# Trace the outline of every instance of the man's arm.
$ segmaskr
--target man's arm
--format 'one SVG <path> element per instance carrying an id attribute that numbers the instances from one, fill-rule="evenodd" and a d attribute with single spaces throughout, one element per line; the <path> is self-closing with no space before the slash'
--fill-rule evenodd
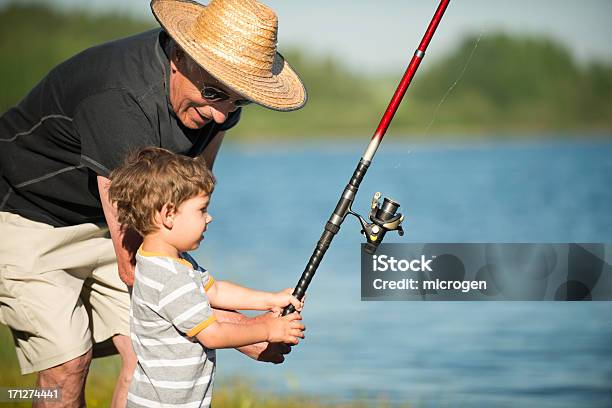
<path id="1" fill-rule="evenodd" d="M 215 160 L 219 151 L 224 138 L 225 132 L 221 131 L 216 134 L 213 139 L 206 147 L 203 151 L 202 154 L 210 170 L 212 171 Z"/>
<path id="2" fill-rule="evenodd" d="M 134 270 L 135 260 L 134 256 L 138 248 L 142 242 L 140 235 L 131 230 L 123 231 L 117 219 L 116 207 L 110 202 L 108 191 L 111 182 L 108 178 L 97 175 L 98 188 L 103 210 L 109 229 L 118 264 L 119 275 L 122 281 L 129 286 L 133 286 L 134 280 Z"/>

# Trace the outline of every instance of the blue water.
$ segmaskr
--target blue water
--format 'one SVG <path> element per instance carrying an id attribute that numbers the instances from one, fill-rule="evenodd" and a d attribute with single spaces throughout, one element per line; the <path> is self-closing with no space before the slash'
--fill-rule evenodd
<path id="1" fill-rule="evenodd" d="M 612 302 L 360 302 L 359 227 L 353 219 L 347 219 L 322 263 L 310 287 L 303 316 L 307 328 L 306 339 L 291 352 L 283 366 L 257 363 L 232 350 L 218 352 L 218 382 L 230 382 L 233 375 L 248 377 L 263 391 L 301 393 L 329 400 L 363 399 L 374 405 L 380 399 L 394 403 L 407 403 L 414 407 L 516 407 L 612 407 Z M 384 141 L 365 179 L 356 200 L 355 210 L 366 213 L 373 192 L 381 191 L 399 201 L 405 217 L 406 236 L 389 235 L 385 242 L 612 242 L 612 138 L 592 141 L 545 141 L 451 144 L 400 144 Z M 210 207 L 214 220 L 196 257 L 217 277 L 259 289 L 276 290 L 295 285 L 338 198 L 365 147 L 365 142 L 354 144 L 267 145 L 254 147 L 224 146 L 214 169 L 219 182 Z"/>

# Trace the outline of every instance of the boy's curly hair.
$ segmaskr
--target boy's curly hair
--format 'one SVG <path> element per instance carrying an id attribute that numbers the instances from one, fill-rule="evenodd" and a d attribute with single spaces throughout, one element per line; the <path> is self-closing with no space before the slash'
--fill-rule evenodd
<path id="1" fill-rule="evenodd" d="M 130 227 L 143 236 L 155 231 L 154 218 L 156 212 L 160 211 L 166 203 L 176 209 L 185 201 L 202 193 L 210 196 L 214 190 L 215 178 L 202 157 L 193 158 L 173 153 L 165 149 L 154 147 L 147 147 L 128 155 L 123 165 L 112 171 L 109 177 L 111 181 L 109 192 L 110 200 L 117 206 L 118 220 L 123 228 Z"/>

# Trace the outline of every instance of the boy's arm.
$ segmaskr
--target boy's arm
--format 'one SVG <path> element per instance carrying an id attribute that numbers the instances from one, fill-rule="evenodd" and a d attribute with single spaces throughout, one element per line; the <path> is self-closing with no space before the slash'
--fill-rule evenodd
<path id="1" fill-rule="evenodd" d="M 287 306 L 288 304 L 292 304 L 298 311 L 302 309 L 302 303 L 291 295 L 291 289 L 276 293 L 260 291 L 247 288 L 225 281 L 215 281 L 207 291 L 207 295 L 213 307 L 225 309 L 256 310 L 270 310 Z"/>
<path id="2" fill-rule="evenodd" d="M 261 342 L 254 344 L 235 348 L 240 352 L 253 359 L 259 361 L 277 364 L 283 363 L 285 358 L 284 355 L 291 353 L 291 347 L 283 343 L 277 343 Z M 277 315 L 273 313 L 266 313 L 253 317 L 248 317 L 236 311 L 217 309 L 213 308 L 214 314 L 218 322 L 228 322 L 245 325 L 249 325 L 271 319 L 277 318 Z"/>
<path id="3" fill-rule="evenodd" d="M 254 290 L 236 285 L 229 282 L 215 280 L 211 287 L 206 292 L 212 306 L 217 308 L 226 309 L 232 309 L 267 310 L 269 302 L 269 293 Z"/>
<path id="4" fill-rule="evenodd" d="M 297 312 L 280 318 L 272 319 L 249 325 L 217 322 L 204 288 L 193 274 L 186 273 L 186 266 L 173 265 L 174 261 L 170 261 L 165 264 L 143 264 L 143 271 L 147 268 L 164 272 L 169 269 L 173 269 L 177 271 L 163 282 L 151 289 L 156 291 L 157 305 L 155 309 L 160 318 L 170 323 L 179 331 L 183 333 L 188 337 L 196 337 L 208 348 L 216 348 L 237 347 L 266 341 L 296 344 L 298 337 L 303 337 L 304 326 L 298 321 L 302 318 Z"/>
<path id="5" fill-rule="evenodd" d="M 284 355 L 291 353 L 291 347 L 283 343 L 275 343 L 261 342 L 255 344 L 239 347 L 236 349 L 254 360 L 278 364 L 284 362 Z M 234 310 L 219 309 L 213 307 L 212 309 L 216 319 L 220 322 L 227 322 L 241 324 L 243 325 L 263 322 L 267 320 L 276 318 L 280 315 L 277 313 L 266 313 L 253 317 L 248 317 Z M 193 265 L 195 269 L 202 270 L 197 264 L 197 261 L 191 257 L 187 252 L 182 255 Z M 209 293 L 211 288 L 209 287 L 206 293 Z M 208 282 L 203 285 L 206 287 Z"/>
<path id="6" fill-rule="evenodd" d="M 226 322 L 222 323 L 215 321 L 194 335 L 205 346 L 210 349 L 227 348 L 233 348 L 258 343 L 264 341 L 282 342 L 290 344 L 298 344 L 300 338 L 304 337 L 303 331 L 305 327 L 298 321 L 302 319 L 298 313 L 294 313 L 287 316 L 265 322 L 256 323 L 249 325 L 244 325 Z M 186 335 L 193 335 L 191 332 Z"/>

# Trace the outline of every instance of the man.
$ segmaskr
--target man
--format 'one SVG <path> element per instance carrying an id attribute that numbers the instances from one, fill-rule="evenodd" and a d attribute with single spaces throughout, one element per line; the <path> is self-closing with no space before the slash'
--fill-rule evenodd
<path id="1" fill-rule="evenodd" d="M 122 357 L 122 367 L 113 398 L 113 406 L 123 406 L 136 361 L 129 339 L 129 286 L 133 281 L 133 254 L 141 239 L 136 234 L 122 231 L 108 198 L 109 172 L 120 164 L 127 152 L 146 146 L 159 146 L 188 156 L 204 155 L 211 168 L 226 132 L 240 120 L 241 107 L 253 102 L 273 110 L 287 111 L 301 108 L 306 103 L 306 91 L 298 76 L 276 51 L 277 20 L 273 11 L 253 0 L 212 0 L 207 7 L 186 0 L 152 0 L 151 8 L 162 28 L 86 50 L 56 67 L 17 105 L 0 118 L 0 320 L 12 329 L 22 373 L 39 372 L 37 386 L 62 387 L 62 406 L 84 406 L 84 385 L 92 355 L 108 354 L 116 349 Z M 253 358 L 278 363 L 289 350 L 283 346 L 262 344 L 239 349 Z M 250 320 L 234 312 L 214 311 L 218 319 L 249 324 Z M 255 319 L 274 318 L 265 314 Z"/>

